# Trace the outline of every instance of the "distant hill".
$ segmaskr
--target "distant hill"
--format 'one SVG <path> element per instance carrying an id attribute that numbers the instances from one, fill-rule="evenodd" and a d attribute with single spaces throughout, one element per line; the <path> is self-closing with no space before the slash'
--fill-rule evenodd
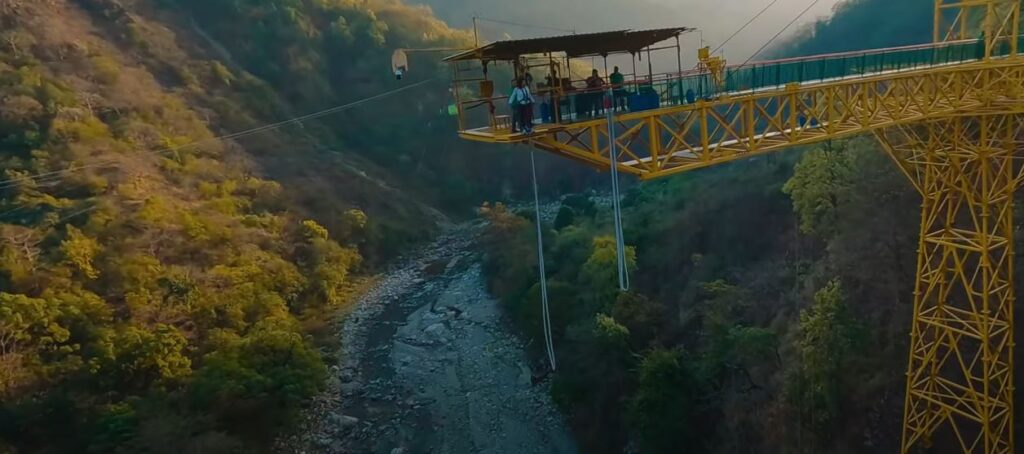
<path id="1" fill-rule="evenodd" d="M 932 41 L 933 20 L 932 15 L 933 2 L 929 0 L 847 0 L 837 6 L 834 14 L 829 18 L 804 27 L 778 48 L 777 54 L 787 56 L 806 55 L 924 43 Z M 879 17 L 893 18 L 893 20 L 879 21 Z"/>
<path id="2" fill-rule="evenodd" d="M 691 35 L 684 43 L 686 59 L 693 60 L 701 37 L 713 46 L 719 44 L 768 4 L 771 0 L 732 0 L 724 2 L 711 2 L 703 0 L 523 0 L 512 2 L 497 0 L 413 0 L 431 7 L 437 16 L 455 27 L 470 27 L 474 15 L 491 19 L 583 32 L 630 28 L 639 29 L 675 26 L 699 27 L 703 33 Z M 780 0 L 729 43 L 725 50 L 731 60 L 745 59 L 810 4 L 811 0 Z M 480 21 L 481 36 L 489 40 L 504 39 L 506 34 L 514 38 L 560 34 L 556 30 L 492 23 Z M 832 8 L 840 0 L 822 0 L 787 32 L 792 33 L 799 29 L 799 25 L 811 23 L 817 18 L 829 15 Z"/>

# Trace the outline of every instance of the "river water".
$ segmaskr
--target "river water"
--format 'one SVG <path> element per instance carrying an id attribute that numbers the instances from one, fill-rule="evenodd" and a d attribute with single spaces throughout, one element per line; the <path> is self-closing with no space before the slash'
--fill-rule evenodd
<path id="1" fill-rule="evenodd" d="M 285 442 L 283 452 L 364 453 L 572 453 L 578 451 L 564 420 L 550 400 L 547 382 L 535 383 L 523 343 L 511 332 L 497 301 L 487 294 L 475 248 L 482 225 L 466 223 L 403 260 L 380 280 L 361 300 L 339 329 L 343 344 L 339 366 L 333 368 L 328 391 L 317 400 L 302 435 Z"/>

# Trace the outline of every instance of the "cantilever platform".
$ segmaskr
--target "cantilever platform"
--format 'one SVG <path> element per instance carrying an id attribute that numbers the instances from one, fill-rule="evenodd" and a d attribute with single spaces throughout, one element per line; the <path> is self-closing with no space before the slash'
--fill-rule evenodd
<path id="1" fill-rule="evenodd" d="M 520 143 L 527 142 L 531 139 L 541 135 L 551 134 L 562 131 L 566 128 L 565 124 L 540 123 L 535 125 L 532 134 L 526 134 L 519 132 L 513 133 L 508 129 L 496 129 L 489 127 L 476 128 L 462 131 L 459 131 L 459 136 L 464 139 L 481 142 L 492 143 Z"/>

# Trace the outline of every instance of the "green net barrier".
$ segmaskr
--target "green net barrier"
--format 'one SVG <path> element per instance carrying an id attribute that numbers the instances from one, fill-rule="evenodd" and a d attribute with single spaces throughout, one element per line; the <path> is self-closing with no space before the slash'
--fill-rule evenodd
<path id="1" fill-rule="evenodd" d="M 876 53 L 848 54 L 809 60 L 749 65 L 728 69 L 724 90 L 728 92 L 752 90 L 757 88 L 782 86 L 791 83 L 802 83 L 881 73 L 916 69 L 938 65 L 956 63 L 980 59 L 985 54 L 982 44 L 973 42 L 934 47 L 897 50 Z"/>
<path id="2" fill-rule="evenodd" d="M 981 59 L 984 55 L 984 46 L 981 40 L 932 46 L 839 54 L 810 59 L 797 59 L 751 64 L 726 68 L 724 87 L 715 87 L 708 74 L 697 74 L 640 86 L 640 94 L 657 95 L 661 105 L 685 104 L 695 100 L 712 98 L 723 92 L 741 92 L 767 88 L 776 88 L 792 83 L 807 83 L 917 69 L 941 65 L 962 63 Z M 998 45 L 994 52 L 995 57 L 1010 55 L 1011 47 L 1007 40 Z M 1020 49 L 1024 49 L 1024 37 L 1021 37 Z"/>

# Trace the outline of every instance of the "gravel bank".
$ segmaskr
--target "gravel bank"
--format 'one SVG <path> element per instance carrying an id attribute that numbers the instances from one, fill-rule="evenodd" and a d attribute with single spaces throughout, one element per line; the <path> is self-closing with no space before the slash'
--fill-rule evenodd
<path id="1" fill-rule="evenodd" d="M 300 435 L 281 441 L 279 451 L 293 453 L 576 453 L 576 448 L 566 424 L 550 400 L 547 383 L 532 384 L 530 367 L 521 342 L 509 329 L 497 302 L 487 294 L 476 254 L 472 250 L 482 226 L 475 224 L 460 226 L 431 245 L 415 253 L 383 277 L 377 285 L 360 300 L 356 309 L 339 327 L 343 343 L 340 366 L 333 368 L 328 390 L 316 400 Z"/>

